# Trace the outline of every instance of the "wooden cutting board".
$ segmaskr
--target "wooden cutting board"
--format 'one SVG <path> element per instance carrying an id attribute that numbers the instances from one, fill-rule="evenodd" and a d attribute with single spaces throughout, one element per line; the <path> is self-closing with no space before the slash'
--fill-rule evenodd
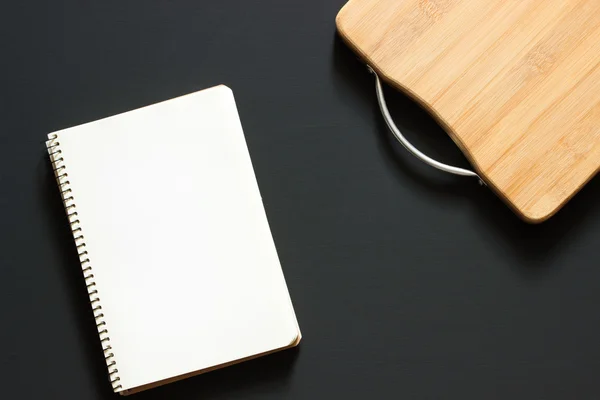
<path id="1" fill-rule="evenodd" d="M 481 177 L 527 222 L 541 222 L 552 216 L 600 170 L 600 0 L 350 0 L 338 14 L 336 22 L 341 36 L 386 82 L 408 94 L 426 108 L 437 119 L 468 158 Z"/>

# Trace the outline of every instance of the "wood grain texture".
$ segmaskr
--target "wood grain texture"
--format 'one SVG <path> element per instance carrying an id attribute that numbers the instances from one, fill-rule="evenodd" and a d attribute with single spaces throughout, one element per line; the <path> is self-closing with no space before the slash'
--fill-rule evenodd
<path id="1" fill-rule="evenodd" d="M 350 0 L 338 14 L 336 21 L 340 34 L 350 46 L 390 84 L 406 92 L 431 112 L 469 159 L 482 178 L 527 222 L 541 222 L 552 216 L 600 170 L 600 0 Z"/>

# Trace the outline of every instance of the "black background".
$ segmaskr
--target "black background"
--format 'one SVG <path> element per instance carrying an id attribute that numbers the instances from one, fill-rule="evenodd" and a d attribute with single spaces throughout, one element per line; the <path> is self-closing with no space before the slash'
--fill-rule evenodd
<path id="1" fill-rule="evenodd" d="M 223 83 L 233 88 L 273 232 L 304 338 L 299 348 L 134 395 L 139 399 L 352 399 L 375 398 L 432 399 L 596 399 L 599 393 L 600 355 L 600 266 L 598 255 L 600 240 L 600 182 L 596 178 L 550 221 L 533 227 L 522 222 L 492 193 L 469 179 L 452 178 L 420 164 L 394 143 L 377 110 L 373 78 L 336 35 L 334 19 L 344 0 L 245 1 L 67 0 L 4 2 L 0 9 L 0 46 L 1 227 L 0 234 L 1 380 L 0 397 L 31 399 L 113 399 L 74 246 L 43 144 L 47 133 Z M 428 116 L 404 96 L 388 89 L 390 109 L 409 139 L 435 157 L 464 166 L 465 160 L 445 133 Z"/>

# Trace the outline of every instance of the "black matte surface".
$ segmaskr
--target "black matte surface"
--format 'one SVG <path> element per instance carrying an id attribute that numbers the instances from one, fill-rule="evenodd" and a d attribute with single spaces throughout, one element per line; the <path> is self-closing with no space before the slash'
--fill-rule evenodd
<path id="1" fill-rule="evenodd" d="M 269 217 L 304 338 L 300 348 L 135 395 L 135 399 L 528 399 L 598 399 L 600 367 L 600 259 L 600 182 L 596 178 L 557 216 L 539 227 L 523 224 L 492 193 L 469 180 L 447 177 L 415 161 L 393 143 L 377 111 L 372 77 L 335 35 L 334 19 L 344 0 L 260 1 L 59 0 L 5 2 L 0 8 L 0 213 L 0 304 L 1 314 L 0 399 L 112 399 L 76 253 L 43 144 L 47 133 L 222 83 L 233 88 Z M 414 143 L 443 160 L 466 165 L 455 146 L 431 119 L 403 96 L 388 90 L 394 118 Z"/>

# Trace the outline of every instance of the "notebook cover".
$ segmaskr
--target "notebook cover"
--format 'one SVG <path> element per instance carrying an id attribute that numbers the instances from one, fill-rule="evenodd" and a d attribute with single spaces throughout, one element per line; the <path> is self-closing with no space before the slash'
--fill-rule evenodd
<path id="1" fill-rule="evenodd" d="M 223 85 L 50 134 L 47 145 L 74 238 L 107 364 L 111 383 L 116 392 L 127 394 L 293 346 L 299 342 L 301 335 L 266 216 L 232 91 Z"/>

